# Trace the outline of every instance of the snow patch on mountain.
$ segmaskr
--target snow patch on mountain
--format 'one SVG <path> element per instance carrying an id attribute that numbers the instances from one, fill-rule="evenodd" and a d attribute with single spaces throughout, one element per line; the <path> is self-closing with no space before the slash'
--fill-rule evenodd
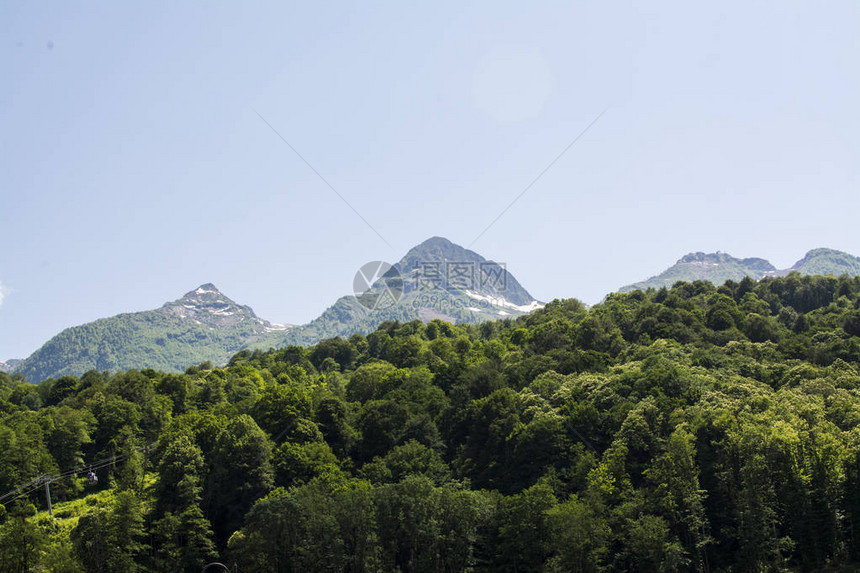
<path id="1" fill-rule="evenodd" d="M 488 303 L 493 306 L 511 309 L 525 313 L 529 313 L 546 306 L 535 299 L 526 305 L 518 305 L 511 302 L 502 297 L 496 297 L 488 295 L 484 295 L 470 290 L 465 290 L 464 293 L 470 298 Z"/>

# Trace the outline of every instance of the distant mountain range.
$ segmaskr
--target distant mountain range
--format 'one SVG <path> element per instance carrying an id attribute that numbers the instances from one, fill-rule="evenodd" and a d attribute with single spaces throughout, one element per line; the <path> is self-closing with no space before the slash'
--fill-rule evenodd
<path id="1" fill-rule="evenodd" d="M 111 371 L 150 368 L 171 372 L 184 371 L 188 366 L 208 361 L 221 365 L 242 348 L 279 348 L 293 344 L 309 345 L 330 337 L 368 334 L 383 322 L 440 319 L 456 323 L 475 323 L 519 316 L 544 306 L 527 292 L 503 264 L 492 261 L 438 236 L 413 247 L 397 264 L 370 263 L 356 276 L 356 293 L 342 297 L 310 323 L 298 326 L 273 324 L 257 316 L 251 308 L 235 302 L 208 283 L 157 309 L 114 316 L 64 330 L 26 359 L 0 362 L 0 371 L 21 373 L 31 383 L 68 374 L 79 375 L 91 369 Z M 619 292 L 667 286 L 679 281 L 705 280 L 717 284 L 749 277 L 757 280 L 769 276 L 782 276 L 794 271 L 804 274 L 860 275 L 860 258 L 832 249 L 813 249 L 789 269 L 779 270 L 762 258 L 739 259 L 724 253 L 690 253 L 657 276 L 620 288 Z"/>
<path id="2" fill-rule="evenodd" d="M 707 253 L 699 252 L 687 254 L 663 272 L 646 280 L 622 287 L 618 291 L 627 292 L 638 289 L 669 287 L 679 281 L 691 282 L 697 280 L 705 280 L 719 285 L 728 280 L 738 281 L 748 276 L 756 280 L 769 276 L 783 276 L 795 271 L 805 275 L 817 274 L 838 276 L 844 274 L 855 276 L 860 275 L 860 258 L 844 252 L 825 248 L 818 248 L 810 251 L 790 268 L 780 270 L 765 259 L 757 258 L 738 259 L 725 253 Z"/>
<path id="3" fill-rule="evenodd" d="M 386 320 L 408 321 L 418 319 L 428 321 L 436 318 L 459 323 L 477 323 L 488 320 L 522 315 L 542 306 L 519 283 L 503 264 L 490 261 L 441 237 L 434 237 L 413 248 L 395 265 L 372 264 L 362 270 L 370 274 L 357 276 L 357 296 L 342 296 L 318 318 L 305 325 L 293 326 L 273 324 L 257 316 L 251 308 L 234 302 L 211 284 L 205 284 L 158 309 L 114 316 L 64 330 L 23 361 L 8 361 L 0 365 L 22 375 L 31 382 L 64 375 L 79 375 L 91 369 L 111 371 L 150 368 L 171 372 L 182 372 L 189 366 L 206 361 L 222 364 L 238 351 L 247 348 L 277 348 L 293 344 L 309 345 L 330 337 L 369 333 Z"/>

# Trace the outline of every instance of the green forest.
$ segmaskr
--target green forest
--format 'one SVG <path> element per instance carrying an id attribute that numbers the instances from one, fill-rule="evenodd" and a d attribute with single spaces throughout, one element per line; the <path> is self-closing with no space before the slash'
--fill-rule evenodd
<path id="1" fill-rule="evenodd" d="M 673 572 L 853 571 L 860 565 L 860 278 L 793 275 L 719 285 L 701 281 L 613 295 L 589 309 L 576 300 L 558 300 L 527 316 L 477 325 L 452 325 L 442 321 L 385 322 L 371 334 L 325 340 L 313 346 L 239 352 L 222 368 L 206 362 L 177 375 L 148 369 L 113 373 L 94 371 L 31 384 L 16 374 L 0 376 L 0 572 L 191 572 L 217 560 L 237 572 L 438 573 L 496 571 L 516 573 L 624 571 Z"/>

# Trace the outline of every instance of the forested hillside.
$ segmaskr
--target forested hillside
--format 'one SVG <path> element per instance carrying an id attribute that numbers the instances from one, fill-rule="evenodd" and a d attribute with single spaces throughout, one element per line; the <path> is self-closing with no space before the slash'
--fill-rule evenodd
<path id="1" fill-rule="evenodd" d="M 208 283 L 155 310 L 122 314 L 66 329 L 54 337 L 25 360 L 18 362 L 13 370 L 35 383 L 47 378 L 82 374 L 92 369 L 113 371 L 147 367 L 175 373 L 182 373 L 189 365 L 209 361 L 222 364 L 236 352 L 283 330 L 283 325 L 274 325 L 258 317 L 250 307 L 238 304 L 224 295 L 212 283 Z"/>
<path id="2" fill-rule="evenodd" d="M 759 281 L 678 283 L 673 288 L 615 294 L 588 310 L 576 300 L 555 301 L 528 316 L 477 325 L 388 321 L 371 334 L 264 352 L 241 351 L 222 369 L 204 363 L 179 375 L 146 370 L 50 379 L 36 386 L 0 373 L 0 496 L 0 571 L 197 571 L 216 558 L 241 572 L 668 571 L 854 571 L 860 553 L 860 278 L 793 275 Z M 43 473 L 51 477 L 54 518 L 46 513 Z"/>

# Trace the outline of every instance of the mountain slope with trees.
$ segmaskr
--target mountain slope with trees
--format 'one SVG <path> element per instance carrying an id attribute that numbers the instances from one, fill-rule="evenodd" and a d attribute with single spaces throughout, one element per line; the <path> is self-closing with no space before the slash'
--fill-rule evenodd
<path id="1" fill-rule="evenodd" d="M 158 309 L 134 313 L 121 314 L 64 330 L 15 367 L 14 371 L 35 382 L 51 377 L 67 375 L 80 375 L 89 370 L 112 371 L 148 367 L 171 372 L 181 372 L 190 365 L 208 360 L 223 363 L 234 353 L 272 332 L 285 328 L 259 318 L 250 307 L 239 305 L 224 295 L 211 283 L 207 283 Z"/>
<path id="2" fill-rule="evenodd" d="M 575 300 L 555 301 L 528 316 L 477 325 L 453 325 L 439 321 L 386 322 L 372 333 L 267 351 L 242 350 L 223 369 L 204 363 L 178 375 L 149 370 L 50 379 L 36 385 L 0 373 L 0 548 L 4 557 L 0 571 L 198 571 L 213 558 L 238 566 L 238 571 L 438 572 L 442 571 L 853 571 L 860 560 L 860 278 L 792 276 L 730 282 L 718 287 L 702 280 L 657 290 L 615 294 L 589 309 Z M 53 476 L 54 519 L 46 515 L 40 475 Z M 92 467 L 99 481 L 86 478 Z"/>
<path id="3" fill-rule="evenodd" d="M 860 258 L 837 250 L 822 248 L 810 250 L 801 260 L 792 266 L 790 270 L 797 271 L 805 275 L 812 275 L 817 274 L 838 276 L 845 274 L 852 276 L 860 276 Z"/>

